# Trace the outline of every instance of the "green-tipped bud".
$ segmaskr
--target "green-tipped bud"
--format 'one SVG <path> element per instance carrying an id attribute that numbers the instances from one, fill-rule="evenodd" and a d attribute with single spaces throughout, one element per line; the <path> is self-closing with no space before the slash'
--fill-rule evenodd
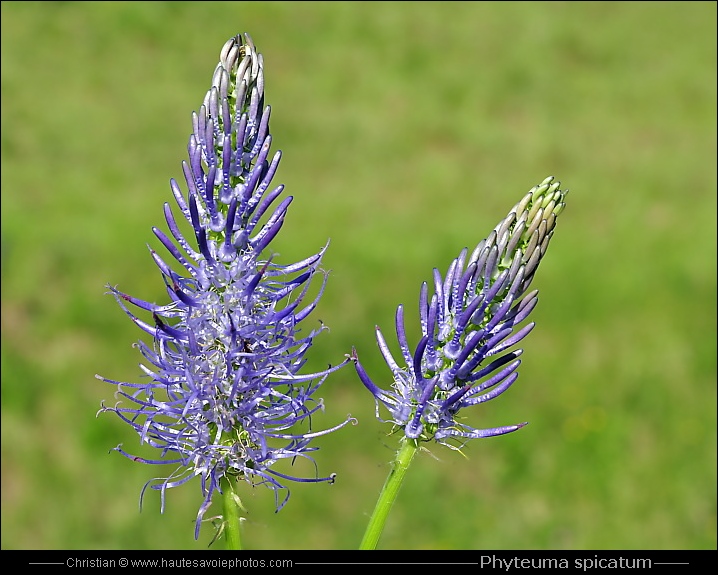
<path id="1" fill-rule="evenodd" d="M 494 229 L 486 240 L 478 245 L 468 263 L 477 262 L 476 285 L 477 292 L 492 293 L 494 303 L 503 300 L 510 290 L 516 290 L 510 295 L 514 301 L 520 299 L 529 286 L 542 257 L 546 251 L 559 215 L 565 207 L 565 198 L 568 190 L 560 190 L 560 183 L 551 176 L 532 188 L 512 209 L 509 213 Z M 518 282 L 514 282 L 519 272 L 523 275 Z M 486 315 L 490 312 L 491 306 L 486 306 Z M 494 285 L 496 281 L 501 281 L 501 286 Z M 521 265 L 511 264 L 519 260 Z"/>

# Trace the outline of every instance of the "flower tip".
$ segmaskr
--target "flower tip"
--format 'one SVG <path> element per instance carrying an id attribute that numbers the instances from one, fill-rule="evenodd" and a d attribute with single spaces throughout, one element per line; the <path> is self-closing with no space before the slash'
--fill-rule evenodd
<path id="1" fill-rule="evenodd" d="M 375 397 L 379 398 L 382 394 L 381 390 L 375 385 L 367 373 L 359 360 L 356 352 L 356 348 L 353 347 L 351 356 L 350 358 L 353 363 L 358 376 L 363 384 Z"/>

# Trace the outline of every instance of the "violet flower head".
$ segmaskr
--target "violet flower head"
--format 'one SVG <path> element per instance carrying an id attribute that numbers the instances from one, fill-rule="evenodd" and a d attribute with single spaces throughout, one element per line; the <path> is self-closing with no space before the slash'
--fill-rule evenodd
<path id="1" fill-rule="evenodd" d="M 427 282 L 422 285 L 419 302 L 422 337 L 413 352 L 409 346 L 405 330 L 403 305 L 397 307 L 395 327 L 403 362 L 394 358 L 380 329 L 376 328 L 378 346 L 393 375 L 391 390 L 380 389 L 370 378 L 353 350 L 352 358 L 361 381 L 375 397 L 378 419 L 381 405 L 389 411 L 391 423 L 402 429 L 407 439 L 427 441 L 432 439 L 452 447 L 461 446 L 471 439 L 505 434 L 523 427 L 527 423 L 487 429 L 477 429 L 459 421 L 459 410 L 494 399 L 508 389 L 518 377 L 521 349 L 508 350 L 520 342 L 534 328 L 534 322 L 518 328 L 536 306 L 538 290 L 527 292 L 552 237 L 558 216 L 564 209 L 567 190 L 559 190 L 560 183 L 550 177 L 530 190 L 486 238 L 480 242 L 469 257 L 467 248 L 452 262 L 444 278 L 436 268 L 433 273 L 433 293 L 430 298 Z"/>
<path id="2" fill-rule="evenodd" d="M 193 114 L 193 131 L 188 144 L 189 159 L 182 164 L 187 190 L 186 195 L 174 179 L 170 182 L 179 218 L 167 202 L 163 209 L 169 235 L 157 228 L 152 230 L 172 258 L 167 260 L 149 248 L 165 283 L 170 303 L 158 305 L 129 296 L 110 286 L 118 303 L 134 323 L 153 338 L 153 345 L 136 343 L 147 364 L 140 366 L 148 381 L 141 383 L 127 383 L 96 376 L 116 386 L 117 405 L 99 410 L 113 412 L 138 432 L 142 442 L 161 450 L 155 460 L 136 457 L 117 446 L 116 451 L 137 462 L 175 466 L 169 477 L 153 479 L 144 486 L 161 491 L 163 509 L 165 491 L 200 476 L 203 499 L 194 531 L 198 538 L 201 521 L 223 481 L 242 480 L 274 489 L 278 511 L 290 497 L 285 481 L 332 482 L 335 476 L 296 477 L 277 470 L 274 465 L 282 459 L 311 458 L 312 440 L 355 421 L 350 417 L 330 429 L 311 431 L 311 415 L 324 408 L 321 399 L 313 397 L 328 375 L 349 361 L 316 373 L 300 374 L 313 339 L 325 326 L 303 333 L 299 324 L 315 309 L 326 284 L 326 274 L 319 268 L 326 246 L 307 259 L 288 265 L 276 264 L 267 248 L 282 226 L 292 197 L 287 197 L 274 206 L 284 186 L 270 187 L 282 154 L 278 151 L 270 157 L 269 108 L 264 102 L 263 60 L 248 35 L 232 37 L 222 48 L 211 86 L 198 113 Z M 308 296 L 315 274 L 320 274 L 321 286 Z M 145 321 L 136 316 L 127 303 L 153 319 Z"/>

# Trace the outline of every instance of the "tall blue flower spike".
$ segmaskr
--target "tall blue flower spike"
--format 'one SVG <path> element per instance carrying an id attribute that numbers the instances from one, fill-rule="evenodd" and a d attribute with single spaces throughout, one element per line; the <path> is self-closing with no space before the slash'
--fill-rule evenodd
<path id="1" fill-rule="evenodd" d="M 273 207 L 284 186 L 270 187 L 281 157 L 279 150 L 270 157 L 269 108 L 264 102 L 263 60 L 247 34 L 232 38 L 223 46 L 210 88 L 198 113 L 193 113 L 187 161 L 182 163 L 187 194 L 173 178 L 170 183 L 180 216 L 165 202 L 164 215 L 170 235 L 155 227 L 153 231 L 171 257 L 171 265 L 150 247 L 151 256 L 161 272 L 170 301 L 166 306 L 149 303 L 108 287 L 125 313 L 155 341 L 152 347 L 141 341 L 136 344 L 148 365 L 139 365 L 148 379 L 143 383 L 127 383 L 96 376 L 118 387 L 115 396 L 127 401 L 99 411 L 112 411 L 139 433 L 142 442 L 161 450 L 157 459 L 144 459 L 125 452 L 120 445 L 114 449 L 135 462 L 176 466 L 168 477 L 151 479 L 142 490 L 141 500 L 147 486 L 160 491 L 164 510 L 165 491 L 200 476 L 203 499 L 196 521 L 195 538 L 199 536 L 201 522 L 223 480 L 242 480 L 274 489 L 278 511 L 290 496 L 285 480 L 304 482 L 332 482 L 335 475 L 297 478 L 274 468 L 279 460 L 303 457 L 311 460 L 312 440 L 355 421 L 350 417 L 329 430 L 311 431 L 311 416 L 324 406 L 315 394 L 328 375 L 349 361 L 316 373 L 300 374 L 306 353 L 323 326 L 303 334 L 299 324 L 315 309 L 326 285 L 326 274 L 319 268 L 326 246 L 313 256 L 289 265 L 278 265 L 267 248 L 282 226 L 292 197 L 287 197 Z M 321 287 L 313 298 L 306 297 L 315 274 L 322 275 Z M 128 303 L 152 318 L 144 322 L 128 308 Z M 185 235 L 180 228 L 188 223 L 191 234 Z M 280 501 L 279 490 L 287 491 Z"/>
<path id="2" fill-rule="evenodd" d="M 520 342 L 534 328 L 534 322 L 518 328 L 536 306 L 538 290 L 526 293 L 552 236 L 558 216 L 564 209 L 567 190 L 559 190 L 560 183 L 549 177 L 529 191 L 523 198 L 466 259 L 469 251 L 465 248 L 451 264 L 444 278 L 437 269 L 433 270 L 433 293 L 430 298 L 427 282 L 421 286 L 419 302 L 422 337 L 412 352 L 405 331 L 403 305 L 397 307 L 395 326 L 402 362 L 395 360 L 380 329 L 376 328 L 378 346 L 393 376 L 391 390 L 380 389 L 370 378 L 353 350 L 351 358 L 362 382 L 376 399 L 377 418 L 382 420 L 380 406 L 388 410 L 390 417 L 387 421 L 402 429 L 408 439 L 428 441 L 433 439 L 454 448 L 464 445 L 470 439 L 500 435 L 518 430 L 527 423 L 487 429 L 478 429 L 457 421 L 460 410 L 495 398 L 508 389 L 518 377 L 521 349 L 508 350 Z"/>

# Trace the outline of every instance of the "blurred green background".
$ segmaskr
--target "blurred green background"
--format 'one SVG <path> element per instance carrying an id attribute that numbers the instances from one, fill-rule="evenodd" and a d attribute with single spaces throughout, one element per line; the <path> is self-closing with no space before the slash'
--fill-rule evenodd
<path id="1" fill-rule="evenodd" d="M 332 330 L 316 340 L 308 369 L 336 363 L 355 345 L 374 380 L 386 383 L 389 373 L 374 344 L 375 323 L 390 333 L 396 304 L 405 303 L 412 341 L 417 342 L 417 293 L 434 266 L 444 270 L 463 246 L 474 247 L 530 187 L 553 174 L 572 192 L 534 286 L 542 290 L 518 381 L 507 394 L 474 410 L 474 422 L 485 427 L 531 421 L 517 434 L 472 443 L 460 454 L 433 446 L 413 462 L 379 547 L 418 549 L 703 549 L 716 547 L 716 6 L 715 2 L 433 3 L 2 2 L 2 549 L 206 549 L 213 533 L 208 525 L 195 543 L 192 526 L 201 500 L 198 481 L 169 492 L 164 515 L 156 492 L 147 494 L 140 514 L 138 496 L 144 482 L 166 470 L 134 463 L 109 450 L 118 443 L 135 452 L 139 438 L 113 415 L 94 416 L 103 398 L 112 404 L 112 387 L 93 378 L 95 373 L 127 381 L 138 381 L 140 355 L 130 345 L 142 335 L 104 292 L 106 282 L 146 300 L 165 302 L 164 287 L 145 245 L 158 246 L 150 226 L 163 226 L 162 203 L 171 199 L 168 179 L 180 177 L 193 111 L 200 106 L 225 39 L 249 31 L 264 56 L 267 102 L 272 105 L 273 148 L 285 153 L 276 179 L 295 197 L 285 227 L 273 246 L 284 263 L 314 253 L 331 237 L 324 265 L 332 271 L 326 294 L 310 322 L 322 319 Z M 389 468 L 398 439 L 374 418 L 373 400 L 348 368 L 328 380 L 323 393 L 328 410 L 313 423 L 319 428 L 334 425 L 350 413 L 361 422 L 317 441 L 319 471 L 339 473 L 336 485 L 296 485 L 286 509 L 275 515 L 272 492 L 243 485 L 241 494 L 249 511 L 243 538 L 250 549 L 355 549 Z"/>

